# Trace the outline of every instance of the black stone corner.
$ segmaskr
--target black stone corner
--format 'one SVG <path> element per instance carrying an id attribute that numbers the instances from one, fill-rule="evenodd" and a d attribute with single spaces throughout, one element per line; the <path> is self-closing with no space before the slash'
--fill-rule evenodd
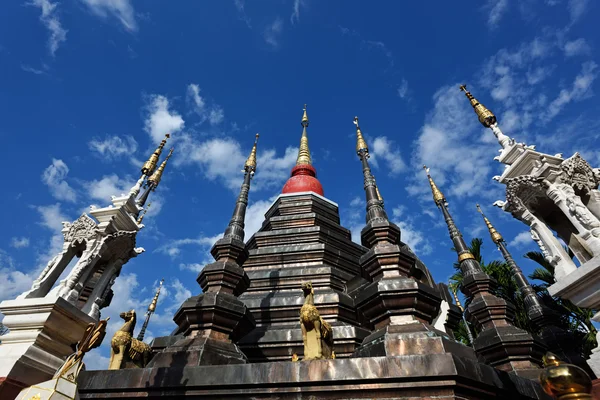
<path id="1" fill-rule="evenodd" d="M 197 281 L 204 292 L 211 291 L 217 292 L 221 291 L 239 296 L 249 287 L 250 283 L 249 277 L 243 269 L 235 262 L 229 259 L 216 261 L 206 265 L 197 277 Z"/>
<path id="2" fill-rule="evenodd" d="M 232 260 L 239 265 L 243 265 L 243 264 L 247 259 L 249 255 L 248 251 L 245 246 L 244 242 L 234 238 L 228 237 L 224 237 L 216 241 L 210 251 L 210 252 L 216 260 L 227 258 Z"/>

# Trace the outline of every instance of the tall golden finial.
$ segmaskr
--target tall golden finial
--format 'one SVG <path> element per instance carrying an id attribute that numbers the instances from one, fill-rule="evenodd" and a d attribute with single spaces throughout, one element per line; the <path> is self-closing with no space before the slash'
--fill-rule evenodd
<path id="1" fill-rule="evenodd" d="M 430 174 L 430 169 L 425 166 L 427 165 L 423 165 L 424 170 L 426 171 L 429 182 L 431 187 L 433 198 L 436 204 L 440 205 L 439 204 L 446 201 L 446 199 L 433 180 Z"/>
<path id="2" fill-rule="evenodd" d="M 464 312 L 464 309 L 457 295 L 457 293 L 455 288 L 452 288 L 451 291 L 453 295 L 455 302 L 455 303 L 457 306 L 461 311 L 462 312 Z"/>
<path id="3" fill-rule="evenodd" d="M 488 109 L 476 99 L 474 97 L 467 89 L 467 86 L 464 84 L 459 86 L 460 90 L 464 92 L 466 96 L 469 100 L 474 110 L 477 115 L 479 120 L 482 125 L 488 128 L 497 122 L 496 116 Z"/>
<path id="4" fill-rule="evenodd" d="M 171 136 L 167 133 L 155 151 L 150 157 L 144 164 L 141 170 L 142 175 L 151 176 L 155 170 L 159 160 L 159 158 L 166 143 L 168 138 Z"/>
<path id="5" fill-rule="evenodd" d="M 541 386 L 545 392 L 559 400 L 572 400 L 570 399 L 592 400 L 592 390 L 593 388 L 591 379 L 587 373 L 580 367 L 560 361 L 555 354 L 548 352 L 543 358 L 543 369 L 539 378 Z"/>
<path id="6" fill-rule="evenodd" d="M 361 151 L 368 153 L 369 150 L 366 142 L 363 137 L 359 124 L 359 120 L 357 116 L 355 116 L 354 121 L 353 121 L 356 126 L 357 141 L 356 148 L 357 154 L 359 154 L 360 156 Z"/>
<path id="7" fill-rule="evenodd" d="M 164 277 L 160 282 L 154 297 L 149 306 L 148 307 L 148 312 L 154 312 L 156 308 L 157 303 L 160 293 L 162 287 L 164 282 Z"/>
<path id="8" fill-rule="evenodd" d="M 257 147 L 257 143 L 259 136 L 258 132 L 255 137 L 255 141 L 250 154 L 245 164 L 244 169 L 246 171 L 255 171 L 256 169 L 257 164 L 256 153 Z"/>
<path id="9" fill-rule="evenodd" d="M 479 204 L 476 205 L 478 211 L 480 212 L 489 231 L 492 239 L 494 243 L 498 244 L 499 242 L 503 241 L 503 237 L 501 235 L 493 226 L 489 220 L 485 215 L 482 210 Z"/>
<path id="10" fill-rule="evenodd" d="M 146 214 L 148 210 L 151 206 L 151 203 L 148 203 L 147 207 L 144 210 L 140 215 L 137 221 L 137 224 L 140 225 L 142 223 L 143 219 Z"/>
<path id="11" fill-rule="evenodd" d="M 165 159 L 161 164 L 154 174 L 149 178 L 148 177 L 148 182 L 152 184 L 154 186 L 154 190 L 157 187 L 160 182 L 165 168 L 168 161 L 172 155 L 175 148 L 171 148 L 169 153 Z"/>
<path id="12" fill-rule="evenodd" d="M 309 149 L 308 144 L 307 131 L 306 129 L 309 123 L 308 116 L 307 118 L 306 104 L 304 105 L 304 111 L 301 123 L 303 127 L 303 130 L 297 160 L 296 165 L 307 165 L 305 164 L 311 165 L 312 163 Z"/>

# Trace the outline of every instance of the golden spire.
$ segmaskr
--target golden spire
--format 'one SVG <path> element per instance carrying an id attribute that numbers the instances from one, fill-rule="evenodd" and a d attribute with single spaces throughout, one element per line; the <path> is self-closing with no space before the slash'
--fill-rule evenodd
<path id="1" fill-rule="evenodd" d="M 153 299 L 148 307 L 148 312 L 154 312 L 156 308 L 157 303 L 160 292 L 161 289 L 164 282 L 164 277 L 160 282 L 157 290 Z"/>
<path id="2" fill-rule="evenodd" d="M 147 207 L 144 210 L 140 215 L 137 221 L 138 226 L 139 225 L 141 224 L 143 219 L 151 205 L 151 203 L 148 203 Z"/>
<path id="3" fill-rule="evenodd" d="M 383 199 L 381 195 L 377 185 L 376 184 L 375 188 L 377 196 L 379 201 L 383 202 Z"/>
<path id="4" fill-rule="evenodd" d="M 478 210 L 482 215 L 485 223 L 488 228 L 489 231 L 492 239 L 494 243 L 498 244 L 499 242 L 503 241 L 503 238 L 500 233 L 496 231 L 496 230 L 491 223 L 487 218 L 481 209 L 479 204 L 476 205 L 476 206 Z"/>
<path id="5" fill-rule="evenodd" d="M 309 120 L 308 120 L 306 108 L 306 103 L 304 109 L 304 113 L 301 122 L 303 129 L 297 160 L 296 165 L 307 165 L 305 164 L 311 165 L 312 163 L 309 149 L 308 144 L 307 131 L 306 129 L 309 124 Z"/>
<path id="6" fill-rule="evenodd" d="M 154 174 L 149 178 L 148 177 L 148 182 L 153 184 L 154 188 L 156 188 L 160 182 L 165 168 L 168 161 L 172 154 L 173 154 L 174 148 L 172 148 L 166 158 L 161 164 Z"/>
<path id="7" fill-rule="evenodd" d="M 256 155 L 257 143 L 259 136 L 258 132 L 255 137 L 255 141 L 250 154 L 245 164 L 244 169 L 246 171 L 255 171 L 256 169 L 257 164 Z"/>
<path id="8" fill-rule="evenodd" d="M 474 97 L 467 89 L 466 85 L 464 84 L 459 87 L 461 91 L 464 91 L 466 96 L 469 100 L 474 110 L 477 115 L 479 120 L 482 125 L 488 128 L 497 122 L 496 116 L 488 109 L 476 99 Z"/>
<path id="9" fill-rule="evenodd" d="M 142 175 L 151 176 L 155 170 L 159 160 L 159 158 L 166 143 L 168 138 L 171 136 L 167 133 L 155 151 L 150 157 L 144 164 L 141 170 Z"/>
<path id="10" fill-rule="evenodd" d="M 439 204 L 440 202 L 444 202 L 446 201 L 444 196 L 438 188 L 432 178 L 429 172 L 431 170 L 424 165 L 423 167 L 427 174 L 429 182 L 431 187 L 433 198 L 436 204 Z"/>
<path id="11" fill-rule="evenodd" d="M 361 150 L 364 150 L 367 154 L 369 150 L 366 142 L 363 137 L 361 130 L 359 126 L 359 120 L 357 116 L 355 116 L 354 121 L 354 123 L 356 126 L 357 141 L 356 148 L 357 154 L 361 155 L 360 154 Z"/>
<path id="12" fill-rule="evenodd" d="M 455 302 L 457 306 L 461 311 L 462 312 L 464 312 L 464 309 L 457 295 L 456 290 L 454 287 L 451 291 L 453 295 Z"/>

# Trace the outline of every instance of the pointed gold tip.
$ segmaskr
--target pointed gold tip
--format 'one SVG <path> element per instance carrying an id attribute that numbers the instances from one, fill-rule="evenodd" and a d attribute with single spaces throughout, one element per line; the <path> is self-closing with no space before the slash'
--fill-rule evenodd
<path id="1" fill-rule="evenodd" d="M 434 201 L 437 205 L 439 205 L 444 202 L 446 201 L 444 196 L 435 183 L 431 177 L 429 167 L 428 169 L 426 165 L 423 165 L 423 167 L 426 172 L 431 188 Z"/>
<path id="2" fill-rule="evenodd" d="M 460 90 L 464 92 L 466 96 L 469 100 L 479 120 L 482 125 L 488 128 L 497 122 L 496 116 L 488 109 L 476 99 L 474 97 L 467 89 L 466 83 L 459 86 Z"/>
<path id="3" fill-rule="evenodd" d="M 296 165 L 311 165 L 312 163 L 310 152 L 308 144 L 307 131 L 307 127 L 309 123 L 306 110 L 306 104 L 305 106 L 302 121 L 303 130 L 299 149 L 298 154 Z"/>
<path id="4" fill-rule="evenodd" d="M 497 244 L 502 241 L 503 241 L 503 237 L 501 235 L 493 226 L 489 220 L 485 215 L 482 210 L 479 204 L 476 205 L 476 206 L 478 210 L 481 214 L 488 229 L 491 237 L 492 241 Z"/>
<path id="5" fill-rule="evenodd" d="M 168 132 L 160 143 L 156 150 L 144 164 L 141 169 L 142 175 L 151 176 L 154 172 L 158 164 L 159 158 L 165 145 L 170 136 Z"/>
<path id="6" fill-rule="evenodd" d="M 253 172 L 256 170 L 257 164 L 256 151 L 257 153 L 257 144 L 259 136 L 258 132 L 255 137 L 255 140 L 249 156 L 248 157 L 244 166 L 244 170 L 247 171 Z"/>
<path id="7" fill-rule="evenodd" d="M 160 282 L 154 297 L 149 306 L 148 309 L 149 312 L 154 312 L 156 308 L 158 299 L 160 294 L 161 289 L 164 281 L 164 279 L 163 278 Z"/>
<path id="8" fill-rule="evenodd" d="M 137 221 L 137 223 L 139 226 L 142 222 L 144 217 L 148 211 L 152 203 L 148 203 L 147 207 L 146 207 L 140 215 Z"/>
<path id="9" fill-rule="evenodd" d="M 167 156 L 156 171 L 148 178 L 148 182 L 152 184 L 154 187 L 155 190 L 162 178 L 162 176 L 168 161 L 172 155 L 174 151 L 174 148 L 171 148 L 168 155 Z"/>
<path id="10" fill-rule="evenodd" d="M 309 120 L 307 114 L 307 106 L 308 105 L 304 104 L 303 115 L 301 122 L 301 125 L 307 127 L 309 123 Z"/>
<path id="11" fill-rule="evenodd" d="M 362 132 L 359 125 L 359 120 L 357 116 L 356 115 L 353 122 L 356 126 L 357 141 L 356 148 L 357 153 L 360 157 L 362 151 L 363 152 L 368 153 L 369 151 L 368 146 L 362 134 Z"/>

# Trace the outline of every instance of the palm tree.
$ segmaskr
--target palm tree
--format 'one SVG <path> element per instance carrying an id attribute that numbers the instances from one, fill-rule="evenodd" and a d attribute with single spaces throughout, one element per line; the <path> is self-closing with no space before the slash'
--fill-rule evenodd
<path id="1" fill-rule="evenodd" d="M 554 275 L 554 266 L 547 261 L 541 252 L 532 251 L 525 254 L 525 257 L 537 263 L 541 266 L 537 268 L 529 276 L 530 279 L 542 282 L 541 283 L 532 285 L 538 294 L 548 306 L 558 313 L 567 325 L 567 330 L 577 333 L 581 341 L 582 355 L 587 358 L 591 352 L 591 350 L 597 346 L 596 335 L 597 331 L 592 322 L 592 318 L 596 311 L 595 310 L 582 308 L 575 305 L 569 300 L 558 298 L 554 298 L 548 293 L 547 288 L 556 282 Z M 570 249 L 566 248 L 570 256 L 574 257 Z"/>

